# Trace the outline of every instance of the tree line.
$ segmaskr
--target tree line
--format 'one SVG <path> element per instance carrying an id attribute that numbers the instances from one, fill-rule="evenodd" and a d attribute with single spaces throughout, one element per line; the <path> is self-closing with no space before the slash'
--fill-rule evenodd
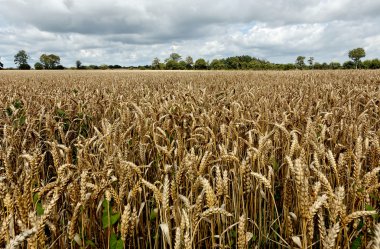
<path id="1" fill-rule="evenodd" d="M 60 60 L 61 60 L 59 56 L 54 54 L 42 54 L 39 59 L 39 62 L 34 63 L 34 69 L 38 70 L 47 69 L 64 69 L 64 67 L 60 64 Z M 18 69 L 23 70 L 30 70 L 31 66 L 29 65 L 28 61 L 30 57 L 26 52 L 25 50 L 20 50 L 14 57 L 14 63 L 16 64 Z"/>
<path id="2" fill-rule="evenodd" d="M 220 59 L 215 59 L 210 62 L 202 58 L 197 59 L 194 63 L 192 56 L 189 56 L 182 60 L 182 56 L 177 53 L 173 53 L 162 63 L 158 57 L 154 58 L 150 68 L 156 70 L 187 70 L 191 69 L 202 70 L 293 70 L 298 69 L 302 70 L 309 69 L 323 70 L 348 69 L 380 69 L 380 60 L 377 59 L 361 61 L 366 55 L 364 48 L 355 48 L 348 52 L 349 61 L 347 61 L 342 64 L 338 62 L 323 63 L 315 62 L 314 57 L 309 57 L 306 64 L 306 56 L 298 56 L 295 61 L 295 63 L 290 63 L 282 64 L 272 63 L 266 60 L 246 55 L 229 57 Z"/>
<path id="3" fill-rule="evenodd" d="M 124 67 L 118 65 L 83 65 L 79 59 L 75 63 L 76 67 L 70 69 L 133 69 L 170 70 L 256 70 L 293 70 L 297 69 L 302 70 L 310 69 L 321 70 L 350 69 L 380 69 L 380 59 L 362 60 L 366 55 L 364 48 L 356 48 L 348 51 L 349 60 L 342 64 L 338 62 L 323 63 L 315 62 L 314 57 L 309 57 L 306 61 L 306 56 L 298 56 L 294 63 L 279 64 L 270 62 L 264 59 L 261 59 L 247 55 L 229 57 L 220 59 L 215 59 L 211 61 L 207 61 L 203 58 L 199 58 L 194 61 L 192 57 L 188 55 L 184 60 L 179 53 L 171 53 L 163 62 L 157 57 L 153 59 L 151 65 Z M 60 56 L 53 54 L 42 54 L 38 62 L 34 64 L 34 69 L 38 70 L 61 69 L 66 69 L 60 63 Z M 25 50 L 20 50 L 14 57 L 14 62 L 19 70 L 29 70 L 31 67 L 28 62 L 30 57 Z M 0 59 L 0 69 L 3 69 L 4 66 Z"/>

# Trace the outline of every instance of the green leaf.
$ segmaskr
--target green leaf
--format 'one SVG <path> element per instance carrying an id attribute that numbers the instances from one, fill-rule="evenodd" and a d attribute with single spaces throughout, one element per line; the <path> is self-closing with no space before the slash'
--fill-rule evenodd
<path id="1" fill-rule="evenodd" d="M 150 213 L 150 221 L 152 221 L 156 219 L 157 215 L 157 213 L 152 209 Z"/>
<path id="2" fill-rule="evenodd" d="M 122 240 L 117 238 L 117 235 L 113 233 L 112 232 L 110 239 L 110 249 L 122 249 L 124 248 L 124 244 Z"/>
<path id="3" fill-rule="evenodd" d="M 26 118 L 23 114 L 19 119 L 19 125 L 21 126 L 25 124 L 26 122 Z"/>
<path id="4" fill-rule="evenodd" d="M 104 229 L 108 227 L 117 223 L 120 218 L 120 213 L 112 213 L 111 215 L 109 203 L 107 200 L 104 200 L 102 204 L 103 208 L 102 220 L 103 228 Z"/>
<path id="5" fill-rule="evenodd" d="M 272 158 L 272 166 L 274 170 L 274 171 L 278 171 L 279 167 L 279 165 L 275 158 Z"/>
<path id="6" fill-rule="evenodd" d="M 104 208 L 103 212 L 104 214 L 104 210 L 110 210 L 109 209 L 109 203 L 106 199 L 104 200 L 103 200 L 102 204 L 103 210 Z"/>
<path id="7" fill-rule="evenodd" d="M 23 105 L 21 101 L 20 100 L 16 100 L 13 102 L 13 106 L 17 109 L 19 109 L 23 107 Z"/>
<path id="8" fill-rule="evenodd" d="M 66 114 L 64 110 L 60 109 L 57 109 L 56 111 L 57 115 L 61 117 L 65 117 Z"/>
<path id="9" fill-rule="evenodd" d="M 363 235 L 361 235 L 355 239 L 351 245 L 351 249 L 357 249 L 361 247 L 361 242 L 362 244 L 361 236 Z"/>
<path id="10" fill-rule="evenodd" d="M 37 202 L 36 209 L 37 215 L 40 216 L 44 214 L 44 210 L 41 202 L 39 202 L 41 201 Z"/>
<path id="11" fill-rule="evenodd" d="M 252 241 L 255 242 L 257 240 L 257 236 L 254 234 L 253 233 Z"/>
<path id="12" fill-rule="evenodd" d="M 38 193 L 35 193 L 33 196 L 33 204 L 36 204 L 39 199 L 39 197 Z"/>
<path id="13" fill-rule="evenodd" d="M 105 199 L 102 203 L 103 208 L 102 219 L 103 229 L 107 228 L 109 225 L 109 202 L 106 200 Z"/>
<path id="14" fill-rule="evenodd" d="M 86 240 L 85 243 L 85 244 L 90 246 L 96 248 L 96 246 L 94 242 L 90 240 Z"/>
<path id="15" fill-rule="evenodd" d="M 9 107 L 7 107 L 6 110 L 8 116 L 11 116 L 13 113 L 12 109 Z"/>
<path id="16" fill-rule="evenodd" d="M 237 238 L 237 231 L 236 230 L 232 230 L 230 233 L 231 237 L 233 238 Z"/>
<path id="17" fill-rule="evenodd" d="M 103 214 L 102 219 L 103 229 L 107 228 L 109 226 L 108 217 L 109 216 L 104 216 Z"/>
<path id="18" fill-rule="evenodd" d="M 119 220 L 121 215 L 119 214 L 121 213 L 116 213 L 112 215 L 111 215 L 110 219 L 111 225 L 113 225 L 119 221 L 117 220 Z"/>
<path id="19" fill-rule="evenodd" d="M 377 195 L 373 194 L 369 194 L 369 196 L 375 200 L 380 201 L 380 199 Z"/>
<path id="20" fill-rule="evenodd" d="M 116 234 L 112 233 L 110 239 L 109 244 L 110 242 L 110 248 L 112 249 L 116 248 L 117 241 L 117 237 Z"/>
<path id="21" fill-rule="evenodd" d="M 369 205 L 366 205 L 365 207 L 366 211 L 372 211 L 376 210 L 376 209 Z M 380 216 L 377 214 L 375 214 L 371 216 L 375 219 L 376 219 Z"/>
<path id="22" fill-rule="evenodd" d="M 371 211 L 375 210 L 372 206 L 368 205 L 365 206 L 366 211 Z"/>
<path id="23" fill-rule="evenodd" d="M 124 249 L 124 244 L 122 240 L 120 238 L 117 242 L 116 247 L 115 249 Z"/>

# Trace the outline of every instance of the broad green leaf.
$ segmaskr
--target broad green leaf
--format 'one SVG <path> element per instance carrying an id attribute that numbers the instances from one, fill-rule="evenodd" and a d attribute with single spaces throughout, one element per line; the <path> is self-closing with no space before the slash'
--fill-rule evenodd
<path id="1" fill-rule="evenodd" d="M 39 199 L 39 197 L 38 193 L 35 193 L 33 196 L 33 204 L 36 204 Z"/>
<path id="2" fill-rule="evenodd" d="M 36 209 L 37 215 L 40 216 L 44 214 L 44 210 L 41 202 L 39 202 L 41 201 L 37 202 Z"/>
<path id="3" fill-rule="evenodd" d="M 112 249 L 116 248 L 117 241 L 117 237 L 116 234 L 112 233 L 110 239 L 109 244 L 110 242 L 110 248 Z"/>
<path id="4" fill-rule="evenodd" d="M 357 249 L 361 248 L 362 241 L 361 239 L 361 235 L 355 239 L 351 245 L 351 249 Z"/>
<path id="5" fill-rule="evenodd" d="M 111 225 L 113 225 L 119 221 L 117 220 L 119 220 L 121 215 L 119 214 L 121 213 L 116 213 L 112 215 L 111 215 L 110 219 Z"/>
<path id="6" fill-rule="evenodd" d="M 120 239 L 118 239 L 116 234 L 112 233 L 110 239 L 110 249 L 123 249 L 124 247 L 123 241 Z"/>
<path id="7" fill-rule="evenodd" d="M 112 213 L 111 215 L 109 203 L 107 200 L 104 200 L 102 204 L 103 208 L 102 220 L 103 228 L 106 228 L 110 226 L 111 225 L 115 225 L 113 224 L 117 223 L 120 218 L 120 213 Z"/>

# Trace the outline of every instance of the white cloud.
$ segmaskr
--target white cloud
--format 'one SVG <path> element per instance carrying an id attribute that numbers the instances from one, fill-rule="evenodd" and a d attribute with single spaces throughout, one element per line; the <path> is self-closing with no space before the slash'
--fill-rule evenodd
<path id="1" fill-rule="evenodd" d="M 24 49 L 31 54 L 34 62 L 38 60 L 39 55 L 43 52 L 60 54 L 64 65 L 73 65 L 78 58 L 85 63 L 101 64 L 102 63 L 127 65 L 148 64 L 155 57 L 165 58 L 172 52 L 178 52 L 184 57 L 188 55 L 210 59 L 225 56 L 247 54 L 281 62 L 293 62 L 296 55 L 314 56 L 318 60 L 345 60 L 347 50 L 359 46 L 365 46 L 369 57 L 379 57 L 380 16 L 380 2 L 369 0 L 356 1 L 352 0 L 259 0 L 255 1 L 243 0 L 229 1 L 225 0 L 213 1 L 191 0 L 83 0 L 79 1 L 69 0 L 0 0 L 0 55 L 7 66 L 12 66 L 12 57 L 19 49 Z"/>

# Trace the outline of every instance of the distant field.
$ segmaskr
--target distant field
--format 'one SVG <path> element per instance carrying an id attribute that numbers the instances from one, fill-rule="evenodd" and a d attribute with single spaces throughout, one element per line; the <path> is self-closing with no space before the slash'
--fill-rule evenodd
<path id="1" fill-rule="evenodd" d="M 24 248 L 259 248 L 370 248 L 380 241 L 379 209 L 380 205 L 380 71 L 363 71 L 231 72 L 205 71 L 170 72 L 160 71 L 108 71 L 0 71 L 0 207 L 0 247 Z"/>

